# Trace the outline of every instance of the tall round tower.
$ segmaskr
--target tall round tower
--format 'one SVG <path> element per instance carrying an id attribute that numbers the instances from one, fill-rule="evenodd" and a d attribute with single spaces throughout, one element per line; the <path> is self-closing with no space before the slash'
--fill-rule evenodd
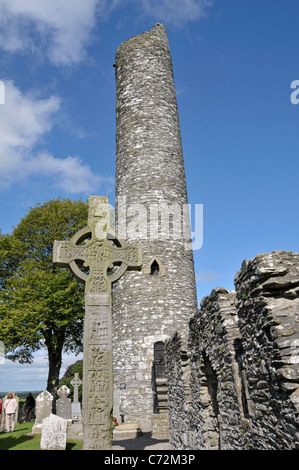
<path id="1" fill-rule="evenodd" d="M 185 173 L 178 112 L 171 57 L 166 29 L 163 24 L 156 24 L 150 31 L 133 37 L 121 44 L 117 50 L 115 63 L 116 83 L 116 231 L 130 243 L 142 247 L 143 267 L 139 272 L 128 272 L 115 284 L 113 298 L 114 394 L 115 398 L 114 411 L 126 423 L 150 423 L 153 413 L 166 412 L 165 396 L 159 397 L 158 384 L 163 382 L 164 370 L 163 343 L 176 331 L 187 334 L 188 318 L 197 312 L 196 290 L 193 255 L 190 243 L 190 232 Z"/>

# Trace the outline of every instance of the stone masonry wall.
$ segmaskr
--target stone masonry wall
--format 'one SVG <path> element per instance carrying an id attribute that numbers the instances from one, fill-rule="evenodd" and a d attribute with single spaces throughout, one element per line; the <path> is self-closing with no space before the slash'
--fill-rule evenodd
<path id="1" fill-rule="evenodd" d="M 205 297 L 202 301 L 200 311 L 189 321 L 189 339 L 188 350 L 190 374 L 190 386 L 191 396 L 187 413 L 185 403 L 181 407 L 182 390 L 179 397 L 172 390 L 179 385 L 169 368 L 172 355 L 177 359 L 175 368 L 172 359 L 172 367 L 180 371 L 180 363 L 177 349 L 179 341 L 177 336 L 173 337 L 167 344 L 167 368 L 169 395 L 169 409 L 171 428 L 171 442 L 174 447 L 197 449 L 239 449 L 245 446 L 244 428 L 248 426 L 242 405 L 242 373 L 239 360 L 240 352 L 240 335 L 237 324 L 236 297 L 234 292 L 230 292 L 223 288 L 218 288 L 213 290 L 210 296 Z M 185 431 L 183 437 L 179 424 L 184 415 Z"/>
<path id="2" fill-rule="evenodd" d="M 194 436 L 192 422 L 192 407 L 190 385 L 190 359 L 187 352 L 187 346 L 184 347 L 180 335 L 176 332 L 166 343 L 166 365 L 168 386 L 169 420 L 170 440 L 172 447 L 178 450 L 190 448 L 190 439 Z"/>
<path id="3" fill-rule="evenodd" d="M 130 243 L 142 248 L 143 265 L 141 270 L 128 272 L 115 284 L 113 294 L 113 340 L 114 362 L 114 414 L 123 416 L 125 422 L 150 423 L 152 418 L 154 397 L 153 388 L 153 376 L 154 344 L 167 339 L 177 330 L 183 330 L 189 319 L 197 310 L 197 302 L 193 255 L 190 245 L 191 231 L 184 236 L 175 237 L 174 226 L 178 221 L 181 225 L 184 205 L 188 203 L 180 127 L 171 57 L 166 29 L 162 24 L 157 24 L 149 31 L 129 39 L 120 45 L 115 56 L 116 93 L 116 231 Z M 160 268 L 156 276 L 151 274 L 151 267 L 155 261 Z M 168 209 L 176 214 L 167 214 Z M 159 207 L 159 215 L 155 212 Z"/>
<path id="4" fill-rule="evenodd" d="M 239 326 L 242 337 L 244 354 L 243 361 L 247 376 L 249 400 L 249 409 L 251 425 L 250 438 L 251 447 L 259 449 L 299 449 L 299 294 L 299 253 L 277 251 L 272 253 L 259 255 L 249 262 L 245 261 L 236 276 L 235 281 L 238 303 Z"/>
<path id="5" fill-rule="evenodd" d="M 218 288 L 202 300 L 199 311 L 189 322 L 189 341 L 187 350 L 182 347 L 190 362 L 190 379 L 187 385 L 181 380 L 182 369 L 180 336 L 176 334 L 168 341 L 166 347 L 167 373 L 169 393 L 170 437 L 173 448 L 181 449 L 274 449 L 299 449 L 299 282 L 299 254 L 280 251 L 256 256 L 252 261 L 244 261 L 235 279 L 236 292 Z"/>

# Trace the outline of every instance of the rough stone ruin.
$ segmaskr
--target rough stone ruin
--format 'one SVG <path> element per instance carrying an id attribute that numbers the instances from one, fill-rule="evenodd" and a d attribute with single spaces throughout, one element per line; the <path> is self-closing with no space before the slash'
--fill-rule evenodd
<path id="1" fill-rule="evenodd" d="M 129 39 L 120 45 L 115 57 L 116 91 L 116 186 L 115 215 L 117 233 L 129 243 L 142 248 L 143 269 L 128 272 L 115 284 L 113 295 L 113 357 L 114 379 L 114 413 L 120 423 L 139 423 L 144 430 L 151 425 L 154 415 L 161 414 L 165 396 L 164 342 L 177 329 L 184 330 L 189 318 L 197 311 L 196 287 L 192 249 L 185 249 L 191 238 L 190 230 L 181 231 L 183 209 L 188 203 L 180 127 L 171 56 L 166 28 L 161 24 L 156 24 L 151 30 Z"/>
<path id="2" fill-rule="evenodd" d="M 187 343 L 181 340 L 179 333 L 175 333 L 166 345 L 166 370 L 168 382 L 168 394 L 171 444 L 176 449 L 223 449 L 232 450 L 255 449 L 259 450 L 299 449 L 299 253 L 276 251 L 268 254 L 261 254 L 249 261 L 244 261 L 235 278 L 235 292 L 218 287 L 202 300 L 199 312 L 189 320 L 189 338 Z"/>

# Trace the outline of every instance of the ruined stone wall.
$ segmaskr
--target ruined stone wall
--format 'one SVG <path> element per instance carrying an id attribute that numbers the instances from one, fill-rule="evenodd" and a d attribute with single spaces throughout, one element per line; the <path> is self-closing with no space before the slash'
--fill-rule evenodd
<path id="1" fill-rule="evenodd" d="M 172 447 L 178 450 L 191 448 L 190 441 L 193 435 L 192 411 L 192 405 L 190 385 L 190 359 L 187 350 L 187 346 L 183 343 L 179 334 L 175 333 L 166 343 L 166 364 L 168 387 L 169 419 L 169 436 Z"/>
<path id="2" fill-rule="evenodd" d="M 179 396 L 172 390 L 178 386 L 176 378 L 169 369 L 170 364 L 175 370 L 180 370 L 180 358 L 177 349 L 179 340 L 177 335 L 167 343 L 167 368 L 169 395 L 170 417 L 170 423 L 176 424 L 172 427 L 170 435 L 172 444 L 176 449 L 181 440 L 190 449 L 239 449 L 244 447 L 245 443 L 244 428 L 247 428 L 246 412 L 244 416 L 242 404 L 242 374 L 240 362 L 240 336 L 237 324 L 236 299 L 235 293 L 222 288 L 217 288 L 212 291 L 211 295 L 206 297 L 202 300 L 199 312 L 189 322 L 189 339 L 188 350 L 190 374 L 190 385 L 191 397 L 189 401 L 189 408 L 187 414 L 185 401 L 182 407 L 181 397 L 185 394 L 181 390 Z M 189 433 L 185 430 L 183 437 L 178 424 L 183 418 L 185 428 L 189 426 Z M 173 362 L 172 355 L 176 358 L 175 365 Z"/>
<path id="3" fill-rule="evenodd" d="M 277 251 L 272 253 L 259 255 L 249 262 L 245 261 L 236 276 L 235 281 L 238 304 L 239 326 L 242 339 L 244 353 L 243 362 L 247 377 L 249 401 L 249 411 L 251 424 L 250 437 L 250 443 L 253 448 L 262 449 L 299 449 L 299 294 L 299 253 Z"/>
<path id="4" fill-rule="evenodd" d="M 151 420 L 153 409 L 152 368 L 153 364 L 154 343 L 168 339 L 176 330 L 184 330 L 188 320 L 197 310 L 197 303 L 193 256 L 189 243 L 190 231 L 182 233 L 177 237 L 174 232 L 176 222 L 183 223 L 183 210 L 188 201 L 178 112 L 171 57 L 166 29 L 159 23 L 149 31 L 131 38 L 120 45 L 116 53 L 115 63 L 116 85 L 116 230 L 126 241 L 142 248 L 143 266 L 139 272 L 127 272 L 114 286 L 113 301 L 114 401 L 114 413 L 123 414 L 125 422 L 143 422 Z M 159 267 L 158 275 L 151 275 L 151 266 L 155 260 Z M 157 208 L 163 209 L 159 214 L 155 212 Z"/>
<path id="5" fill-rule="evenodd" d="M 167 371 L 170 407 L 171 441 L 174 448 L 195 449 L 299 449 L 299 254 L 290 252 L 274 252 L 256 256 L 253 260 L 244 262 L 235 279 L 236 291 L 230 292 L 222 288 L 214 289 L 211 294 L 202 300 L 199 312 L 189 321 L 189 340 L 187 354 L 190 361 L 190 381 L 186 389 L 191 389 L 191 399 L 185 400 L 186 387 L 181 380 L 181 358 L 178 350 L 180 342 L 178 334 L 167 342 Z M 177 423 L 181 423 L 181 430 Z"/>

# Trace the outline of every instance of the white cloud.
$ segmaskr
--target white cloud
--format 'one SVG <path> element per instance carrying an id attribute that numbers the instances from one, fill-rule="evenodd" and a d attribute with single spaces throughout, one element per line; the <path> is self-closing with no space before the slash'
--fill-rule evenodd
<path id="1" fill-rule="evenodd" d="M 112 183 L 114 178 L 104 178 L 98 175 L 93 174 L 89 166 L 82 163 L 82 161 L 76 157 L 69 156 L 63 159 L 56 158 L 46 152 L 38 154 L 36 157 L 31 158 L 26 164 L 26 170 L 30 175 L 45 176 L 52 177 L 55 185 L 71 193 L 89 193 L 94 191 L 101 186 L 104 181 Z"/>
<path id="2" fill-rule="evenodd" d="M 211 0 L 140 0 L 141 6 L 144 12 L 148 16 L 153 17 L 160 21 L 164 21 L 167 25 L 184 26 L 189 21 L 198 20 L 205 16 L 207 7 L 211 6 Z"/>
<path id="3" fill-rule="evenodd" d="M 46 388 L 49 366 L 48 367 L 47 351 L 42 350 L 34 354 L 34 362 L 31 364 L 22 364 L 5 359 L 4 363 L 0 365 L 0 392 L 19 391 L 28 391 L 45 390 Z"/>
<path id="4" fill-rule="evenodd" d="M 6 81 L 5 86 L 6 104 L 0 107 L 0 117 L 1 121 L 0 132 L 0 136 L 1 146 L 13 148 L 31 148 L 36 141 L 46 132 L 50 131 L 52 124 L 52 115 L 60 109 L 60 101 L 58 97 L 52 96 L 47 99 L 41 99 L 29 94 L 25 95 L 14 85 L 12 81 Z"/>
<path id="5" fill-rule="evenodd" d="M 71 193 L 90 193 L 97 190 L 104 181 L 113 182 L 113 178 L 105 178 L 94 174 L 88 165 L 81 162 L 78 157 L 68 156 L 64 158 L 58 158 L 44 151 L 35 152 L 36 145 L 41 144 L 43 136 L 52 129 L 53 120 L 61 105 L 59 97 L 51 96 L 45 100 L 29 94 L 24 94 L 10 81 L 6 81 L 5 86 L 6 103 L 0 107 L 0 188 L 4 190 L 16 183 L 26 183 L 30 177 L 44 177 L 55 186 Z"/>
<path id="6" fill-rule="evenodd" d="M 45 56 L 54 65 L 68 65 L 80 62 L 86 55 L 86 49 L 91 39 L 99 18 L 107 19 L 111 12 L 127 5 L 132 5 L 146 17 L 152 18 L 156 21 L 163 21 L 169 26 L 184 26 L 186 22 L 198 20 L 205 16 L 207 8 L 211 5 L 211 0 L 50 0 L 0 0 L 0 47 L 9 52 L 19 52 L 30 51 Z"/>
<path id="7" fill-rule="evenodd" d="M 102 12 L 106 5 L 106 0 L 25 0 L 0 0 L 0 15 L 1 19 L 0 34 L 0 44 L 4 50 L 12 52 L 38 49 L 41 45 L 45 48 L 48 59 L 55 65 L 76 63 L 83 59 L 85 53 L 85 49 L 90 39 L 90 35 L 96 23 L 97 12 Z"/>
<path id="8" fill-rule="evenodd" d="M 197 273 L 196 274 L 196 282 L 212 282 L 216 280 L 221 278 L 222 276 L 211 270 L 208 270 L 206 271 L 203 270 Z"/>
<path id="9" fill-rule="evenodd" d="M 0 392 L 19 391 L 41 391 L 46 390 L 49 367 L 47 350 L 43 349 L 33 354 L 33 364 L 22 364 L 5 359 L 3 363 L 0 364 Z M 62 378 L 67 368 L 78 360 L 82 360 L 83 356 L 81 352 L 79 355 L 71 354 L 64 354 L 60 374 L 60 378 Z"/>

